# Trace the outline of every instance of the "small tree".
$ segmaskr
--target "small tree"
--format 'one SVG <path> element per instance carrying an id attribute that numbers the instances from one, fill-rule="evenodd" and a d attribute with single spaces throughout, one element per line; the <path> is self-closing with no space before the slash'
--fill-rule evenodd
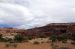
<path id="1" fill-rule="evenodd" d="M 54 46 L 54 42 L 58 41 L 57 40 L 57 35 L 52 35 L 48 38 L 50 39 L 52 43 L 51 42 L 52 48 L 52 49 L 56 48 Z"/>
<path id="2" fill-rule="evenodd" d="M 75 41 L 75 33 L 72 33 L 71 40 Z"/>
<path id="3" fill-rule="evenodd" d="M 71 42 L 74 46 L 75 44 L 75 33 L 72 33 L 71 38 L 72 42 Z"/>
<path id="4" fill-rule="evenodd" d="M 0 41 L 2 41 L 2 34 L 0 34 Z"/>
<path id="5" fill-rule="evenodd" d="M 69 36 L 65 33 L 62 34 L 61 33 L 58 37 L 58 41 L 62 41 L 62 43 L 64 43 L 64 47 L 67 45 L 65 43 L 67 43 L 68 37 Z"/>
<path id="6" fill-rule="evenodd" d="M 17 34 L 14 39 L 16 42 L 21 42 L 25 39 L 24 38 L 22 35 L 18 34 Z"/>
<path id="7" fill-rule="evenodd" d="M 61 42 L 65 43 L 67 42 L 67 38 L 69 36 L 65 33 L 62 34 L 58 36 L 58 41 L 63 41 Z"/>

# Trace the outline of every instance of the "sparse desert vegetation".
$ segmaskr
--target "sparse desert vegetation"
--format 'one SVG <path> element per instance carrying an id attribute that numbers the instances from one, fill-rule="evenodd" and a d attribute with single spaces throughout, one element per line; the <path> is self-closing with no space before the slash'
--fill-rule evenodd
<path id="1" fill-rule="evenodd" d="M 22 49 L 20 48 L 25 49 L 23 48 L 30 49 L 36 49 L 34 48 L 39 49 L 47 49 L 45 48 L 50 49 L 74 49 L 75 48 L 74 45 L 75 41 L 74 40 L 74 36 L 75 38 L 74 33 L 71 37 L 71 39 L 69 39 L 67 38 L 67 34 L 61 34 L 61 36 L 55 35 L 54 34 L 49 37 L 43 38 L 45 37 L 39 38 L 32 38 L 31 40 L 27 37 L 26 36 L 22 36 L 19 34 L 17 34 L 14 39 L 10 39 L 10 40 L 4 39 L 8 42 L 3 42 L 1 41 L 0 43 L 0 47 L 3 49 Z M 2 39 L 2 37 L 0 37 L 0 39 Z M 26 41 L 27 41 L 27 42 L 26 43 Z"/>
<path id="2" fill-rule="evenodd" d="M 1 33 L 0 34 L 0 48 L 3 49 L 74 49 L 75 47 L 75 35 L 74 31 L 70 31 L 70 27 L 68 26 L 58 26 L 60 27 L 56 26 L 53 28 L 52 27 L 54 26 L 50 26 L 51 27 L 51 29 L 47 27 L 50 27 L 48 26 L 46 26 L 44 27 L 36 28 L 25 30 L 20 30 L 16 29 L 16 30 L 13 29 L 14 30 L 10 29 L 6 29 L 8 30 L 5 29 L 7 31 L 3 33 L 5 34 Z M 10 30 L 11 30 L 11 31 L 8 31 Z M 15 31 L 14 33 L 13 31 Z"/>

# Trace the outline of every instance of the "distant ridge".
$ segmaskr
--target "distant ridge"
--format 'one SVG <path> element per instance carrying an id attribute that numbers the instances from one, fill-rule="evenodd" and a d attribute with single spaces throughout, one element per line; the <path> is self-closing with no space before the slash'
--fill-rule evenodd
<path id="1" fill-rule="evenodd" d="M 6 33 L 4 32 L 9 33 L 14 33 L 12 32 L 16 33 L 19 33 L 25 35 L 36 35 L 38 33 L 42 33 L 48 36 L 52 33 L 56 34 L 65 33 L 70 33 L 75 32 L 75 23 L 52 23 L 45 25 L 46 26 L 32 28 L 30 29 L 24 29 L 12 28 L 0 28 L 0 34 L 1 32 Z"/>

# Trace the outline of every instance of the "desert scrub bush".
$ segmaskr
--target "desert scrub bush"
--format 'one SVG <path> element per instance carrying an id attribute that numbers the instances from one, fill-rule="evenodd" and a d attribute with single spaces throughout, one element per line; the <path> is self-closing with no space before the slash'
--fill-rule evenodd
<path id="1" fill-rule="evenodd" d="M 37 41 L 34 41 L 33 45 L 34 44 L 41 44 Z"/>
<path id="2" fill-rule="evenodd" d="M 58 49 L 70 49 L 72 48 L 65 47 L 61 47 Z"/>
<path id="3" fill-rule="evenodd" d="M 58 49 L 60 48 L 56 45 L 51 48 L 53 49 Z"/>
<path id="4" fill-rule="evenodd" d="M 24 42 L 28 42 L 29 40 L 29 38 L 28 37 L 24 37 Z"/>
<path id="5" fill-rule="evenodd" d="M 30 36 L 29 35 L 28 40 L 32 40 L 34 38 Z"/>
<path id="6" fill-rule="evenodd" d="M 17 47 L 17 44 L 13 44 L 13 47 Z"/>
<path id="7" fill-rule="evenodd" d="M 17 42 L 23 42 L 24 41 L 24 37 L 21 35 L 19 34 L 15 36 L 14 40 Z"/>
<path id="8" fill-rule="evenodd" d="M 62 43 L 67 43 L 67 41 L 66 40 L 62 40 Z"/>
<path id="9" fill-rule="evenodd" d="M 50 41 L 45 42 L 48 43 L 50 43 Z"/>
<path id="10" fill-rule="evenodd" d="M 70 43 L 73 45 L 75 45 L 75 42 L 73 41 Z"/>
<path id="11" fill-rule="evenodd" d="M 45 43 L 43 40 L 41 43 Z"/>
<path id="12" fill-rule="evenodd" d="M 24 40 L 24 42 L 30 42 L 28 40 Z"/>
<path id="13" fill-rule="evenodd" d="M 9 44 L 5 44 L 5 47 L 9 47 L 10 45 Z"/>

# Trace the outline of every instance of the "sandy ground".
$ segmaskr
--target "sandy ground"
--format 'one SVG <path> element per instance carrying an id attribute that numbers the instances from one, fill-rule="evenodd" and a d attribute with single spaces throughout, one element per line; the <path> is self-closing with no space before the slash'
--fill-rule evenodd
<path id="1" fill-rule="evenodd" d="M 44 40 L 46 39 L 40 40 L 42 39 L 39 39 L 39 43 L 41 41 L 46 41 L 43 43 L 37 44 L 33 44 L 32 41 L 37 41 L 37 39 L 33 40 L 29 42 L 19 43 L 17 43 L 17 47 L 16 48 L 11 46 L 9 47 L 5 47 L 5 44 L 7 43 L 0 43 L 0 49 L 51 49 L 51 42 L 49 43 L 45 42 L 49 39 Z M 65 47 L 69 47 L 70 48 L 75 49 L 75 45 L 73 45 L 69 42 L 65 44 L 61 42 L 57 42 L 54 44 L 59 46 L 57 47 L 63 47 L 61 46 Z"/>
<path id="2" fill-rule="evenodd" d="M 46 43 L 36 45 L 31 43 L 18 43 L 17 47 L 16 48 L 9 46 L 11 47 L 5 47 L 5 43 L 0 43 L 0 49 L 51 49 L 50 44 Z"/>
<path id="3" fill-rule="evenodd" d="M 18 43 L 18 44 L 16 48 L 11 46 L 9 47 L 5 47 L 5 43 L 0 43 L 0 49 L 51 49 L 51 47 L 50 43 L 43 43 L 35 45 L 36 44 L 28 43 Z M 74 49 L 75 49 L 75 46 L 74 46 L 69 43 L 65 44 L 65 45 L 61 43 L 55 45 L 59 45 L 59 47 L 63 47 L 61 46 L 68 47 Z"/>

